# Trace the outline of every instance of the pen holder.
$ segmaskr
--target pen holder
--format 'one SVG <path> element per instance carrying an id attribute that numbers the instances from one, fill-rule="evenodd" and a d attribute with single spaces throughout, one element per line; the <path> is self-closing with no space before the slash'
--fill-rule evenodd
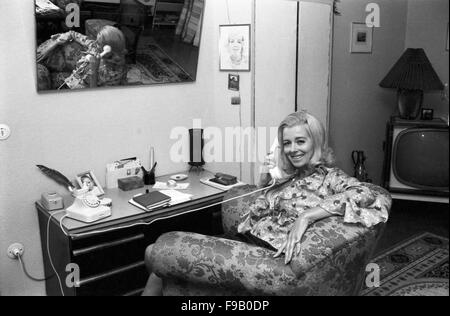
<path id="1" fill-rule="evenodd" d="M 143 178 L 145 186 L 146 185 L 154 185 L 156 183 L 155 178 L 155 173 L 153 172 L 145 172 Z"/>

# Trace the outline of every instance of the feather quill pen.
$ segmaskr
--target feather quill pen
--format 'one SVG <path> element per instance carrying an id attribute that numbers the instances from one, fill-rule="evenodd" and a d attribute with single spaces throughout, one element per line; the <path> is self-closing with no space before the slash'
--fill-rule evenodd
<path id="1" fill-rule="evenodd" d="M 72 192 L 75 187 L 71 181 L 65 176 L 58 171 L 54 170 L 42 165 L 37 165 L 38 168 L 47 176 L 55 181 L 59 184 L 65 187 L 70 191 Z"/>

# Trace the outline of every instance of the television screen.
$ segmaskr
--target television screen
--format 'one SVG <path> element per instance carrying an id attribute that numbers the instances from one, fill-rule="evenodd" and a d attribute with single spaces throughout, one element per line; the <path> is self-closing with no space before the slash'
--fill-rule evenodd
<path id="1" fill-rule="evenodd" d="M 420 189 L 439 190 L 448 191 L 449 183 L 449 136 L 448 129 L 430 128 L 410 128 L 401 132 L 396 139 L 393 150 L 393 170 L 397 180 L 406 185 Z"/>

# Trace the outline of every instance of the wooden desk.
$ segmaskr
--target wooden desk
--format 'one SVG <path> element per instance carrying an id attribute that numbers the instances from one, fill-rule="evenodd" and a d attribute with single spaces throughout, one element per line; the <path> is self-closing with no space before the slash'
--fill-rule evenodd
<path id="1" fill-rule="evenodd" d="M 69 219 L 65 219 L 62 224 L 68 235 L 84 234 L 75 238 L 66 236 L 60 228 L 60 221 L 64 213 L 57 214 L 50 219 L 50 212 L 43 207 L 40 202 L 36 202 L 39 221 L 45 270 L 45 274 L 52 277 L 46 281 L 47 294 L 56 296 L 61 295 L 59 283 L 51 265 L 47 251 L 47 229 L 52 261 L 62 281 L 64 294 L 68 296 L 115 295 L 137 295 L 142 292 L 148 277 L 144 262 L 144 255 L 146 247 L 154 242 L 161 234 L 171 231 L 188 231 L 206 234 L 217 234 L 221 233 L 220 216 L 220 206 L 213 207 L 189 213 L 183 214 L 188 211 L 222 201 L 225 192 L 200 183 L 200 178 L 212 175 L 206 171 L 201 173 L 190 173 L 188 180 L 190 184 L 189 190 L 181 190 L 194 196 L 191 201 L 170 207 L 153 213 L 144 211 L 128 203 L 128 200 L 136 194 L 144 192 L 145 188 L 133 191 L 125 192 L 118 189 L 105 190 L 105 196 L 113 199 L 112 216 L 100 221 L 88 224 Z M 76 263 L 80 269 L 80 287 L 67 287 L 65 281 L 68 275 L 66 268 L 69 263 Z M 167 181 L 171 175 L 158 177 L 156 181 Z M 73 198 L 67 197 L 65 201 L 65 207 L 70 206 Z M 90 236 L 89 233 L 103 231 Z"/>

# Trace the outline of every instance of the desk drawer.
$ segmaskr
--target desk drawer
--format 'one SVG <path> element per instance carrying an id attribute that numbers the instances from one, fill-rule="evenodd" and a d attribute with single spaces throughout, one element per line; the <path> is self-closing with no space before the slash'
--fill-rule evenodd
<path id="1" fill-rule="evenodd" d="M 89 278 L 95 275 L 102 274 L 102 271 L 108 271 L 116 269 L 118 267 L 128 266 L 144 260 L 145 251 L 147 244 L 144 233 L 142 233 L 121 238 L 76 249 L 72 251 L 73 262 L 79 265 L 80 269 L 81 278 Z"/>
<path id="2" fill-rule="evenodd" d="M 86 296 L 113 296 L 132 295 L 133 293 L 137 293 L 144 288 L 149 276 L 145 266 L 144 260 L 131 265 L 125 266 L 86 278 L 82 277 L 80 281 L 80 286 L 77 290 L 77 295 Z M 131 292 L 130 289 L 137 289 Z"/>

